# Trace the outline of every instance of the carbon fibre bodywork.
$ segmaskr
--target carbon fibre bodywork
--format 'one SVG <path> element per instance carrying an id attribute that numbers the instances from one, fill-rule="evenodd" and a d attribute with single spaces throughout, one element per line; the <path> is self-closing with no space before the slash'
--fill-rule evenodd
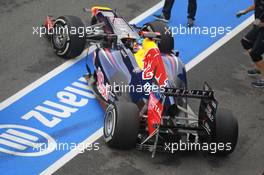
<path id="1" fill-rule="evenodd" d="M 107 24 L 103 27 L 104 33 L 113 34 L 117 37 L 110 38 L 106 44 L 109 47 L 97 47 L 93 54 L 95 72 L 94 73 L 97 82 L 96 92 L 99 92 L 99 96 L 108 103 L 113 102 L 120 97 L 125 97 L 127 100 L 137 104 L 142 102 L 146 99 L 148 99 L 148 92 L 146 92 L 146 86 L 154 84 L 153 79 L 147 79 L 142 78 L 144 69 L 140 67 L 135 57 L 136 53 L 124 44 L 124 40 L 128 38 L 135 40 L 141 39 L 137 30 L 130 25 L 121 17 L 116 16 L 116 14 L 111 11 L 103 10 L 97 12 L 95 16 L 92 19 L 92 24 L 102 23 Z M 181 60 L 172 52 L 169 53 L 161 53 L 162 61 L 166 72 L 167 80 L 166 87 L 187 89 L 187 80 L 185 67 Z M 178 102 L 183 103 L 182 99 L 171 98 L 165 102 L 165 109 L 167 109 Z M 105 94 L 109 91 L 109 87 L 111 88 L 109 94 Z M 98 83 L 98 75 L 100 80 Z M 115 45 L 111 44 L 115 42 Z M 121 93 L 115 93 L 119 91 Z"/>
<path id="2" fill-rule="evenodd" d="M 133 87 L 138 87 L 140 84 L 143 88 L 147 83 L 152 84 L 152 80 L 142 80 L 142 74 L 143 70 L 141 70 L 136 61 L 133 53 L 128 49 L 117 50 L 113 49 L 109 49 L 97 48 L 94 52 L 94 61 L 95 71 L 102 71 L 104 78 L 104 84 L 113 87 L 117 87 L 116 85 L 124 86 L 122 85 L 130 85 Z M 168 79 L 168 87 L 186 88 L 187 86 L 186 75 L 186 71 L 183 63 L 179 58 L 172 54 L 162 54 L 162 58 L 165 68 Z M 146 97 L 144 92 L 139 92 L 135 93 L 131 92 L 131 100 L 136 103 Z M 98 77 L 98 73 L 94 73 L 97 75 Z M 109 99 L 104 99 L 107 101 Z M 118 91 L 117 89 L 114 90 Z M 113 99 L 115 98 L 108 98 Z"/>

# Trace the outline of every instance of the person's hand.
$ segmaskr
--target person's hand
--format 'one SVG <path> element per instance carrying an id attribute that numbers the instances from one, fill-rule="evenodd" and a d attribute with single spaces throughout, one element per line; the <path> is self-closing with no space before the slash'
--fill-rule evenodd
<path id="1" fill-rule="evenodd" d="M 248 13 L 244 10 L 241 10 L 237 12 L 236 17 L 239 18 L 243 15 L 247 14 Z"/>

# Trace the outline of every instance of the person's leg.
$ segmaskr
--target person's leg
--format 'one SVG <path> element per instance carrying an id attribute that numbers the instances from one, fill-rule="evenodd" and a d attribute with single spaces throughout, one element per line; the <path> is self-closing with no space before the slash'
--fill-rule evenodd
<path id="1" fill-rule="evenodd" d="M 263 57 L 259 57 L 260 60 L 261 58 L 261 61 L 255 62 L 255 63 L 257 67 L 259 71 L 260 69 L 261 75 L 261 79 L 264 80 L 264 62 Z"/>
<path id="2" fill-rule="evenodd" d="M 241 43 L 244 49 L 245 49 L 249 54 L 253 46 L 255 41 L 256 41 L 259 31 L 259 29 L 254 26 L 253 26 L 251 30 L 245 35 L 246 36 L 242 38 Z M 248 70 L 248 75 L 251 76 L 255 76 L 260 74 L 260 72 L 257 67 L 256 68 Z"/>
<path id="3" fill-rule="evenodd" d="M 191 19 L 195 20 L 196 13 L 197 9 L 197 4 L 196 0 L 189 0 L 188 3 L 188 12 L 187 10 L 188 16 L 187 17 Z"/>
<path id="4" fill-rule="evenodd" d="M 165 0 L 165 3 L 162 11 L 165 18 L 165 19 L 169 20 L 171 16 L 171 12 L 174 2 L 174 0 Z"/>
<path id="5" fill-rule="evenodd" d="M 261 73 L 261 77 L 260 80 L 251 83 L 255 87 L 259 87 L 264 88 L 264 61 L 262 55 L 264 52 L 264 29 L 261 29 L 259 33 L 252 49 L 249 53 L 253 61 L 260 72 Z"/>
<path id="6" fill-rule="evenodd" d="M 196 0 L 188 0 L 188 9 L 187 13 L 188 13 L 187 19 L 188 17 L 188 21 L 187 25 L 190 27 L 192 27 L 194 24 L 195 17 L 197 9 L 197 4 Z"/>
<path id="7" fill-rule="evenodd" d="M 249 55 L 250 57 L 250 53 L 254 43 L 245 36 L 241 41 L 241 43 L 242 45 Z M 261 74 L 261 73 L 256 65 L 255 66 L 255 67 L 251 69 L 248 70 L 247 73 L 249 76 L 256 76 L 260 74 Z"/>

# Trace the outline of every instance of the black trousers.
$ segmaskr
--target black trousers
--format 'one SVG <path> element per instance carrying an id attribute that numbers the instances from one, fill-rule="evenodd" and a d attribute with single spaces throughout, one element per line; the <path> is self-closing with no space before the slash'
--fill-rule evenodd
<path id="1" fill-rule="evenodd" d="M 195 17 L 197 9 L 197 1 L 195 0 L 188 0 L 188 9 L 187 11 L 188 15 L 187 17 L 192 19 L 195 20 Z M 162 11 L 165 17 L 165 18 L 169 20 L 171 16 L 171 10 L 173 6 L 174 2 L 174 0 L 165 0 L 165 5 L 164 3 L 163 11 Z"/>

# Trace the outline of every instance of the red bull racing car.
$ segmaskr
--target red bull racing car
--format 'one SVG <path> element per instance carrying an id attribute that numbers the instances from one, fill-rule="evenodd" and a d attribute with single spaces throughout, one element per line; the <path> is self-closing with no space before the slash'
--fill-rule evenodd
<path id="1" fill-rule="evenodd" d="M 125 19 L 117 15 L 117 13 L 111 9 L 106 7 L 94 7 L 90 10 L 86 9 L 83 10 L 92 12 L 92 17 L 91 24 L 84 24 L 80 18 L 73 16 L 62 16 L 55 19 L 49 15 L 45 20 L 44 27 L 49 32 L 48 36 L 57 55 L 66 59 L 73 58 L 81 54 L 87 46 L 91 52 L 89 56 L 92 60 L 92 64 L 86 66 L 88 73 L 86 77 L 89 85 L 91 86 L 103 106 L 105 110 L 104 129 L 104 136 L 106 144 L 110 147 L 124 149 L 136 147 L 138 149 L 151 151 L 154 158 L 156 150 L 163 151 L 172 151 L 167 147 L 176 143 L 182 142 L 207 145 L 214 144 L 218 145 L 213 153 L 217 155 L 227 155 L 233 152 L 237 143 L 238 135 L 238 124 L 236 119 L 229 110 L 222 109 L 218 109 L 218 103 L 214 96 L 214 92 L 206 82 L 202 90 L 187 90 L 187 84 L 186 71 L 184 65 L 174 50 L 174 40 L 170 33 L 166 24 L 160 21 L 155 21 L 145 24 L 141 27 L 129 24 Z M 189 98 L 195 98 L 200 100 L 200 104 L 199 111 L 197 115 L 189 110 L 187 102 Z M 77 31 L 81 31 L 85 30 L 85 32 L 69 32 L 70 29 Z"/>

